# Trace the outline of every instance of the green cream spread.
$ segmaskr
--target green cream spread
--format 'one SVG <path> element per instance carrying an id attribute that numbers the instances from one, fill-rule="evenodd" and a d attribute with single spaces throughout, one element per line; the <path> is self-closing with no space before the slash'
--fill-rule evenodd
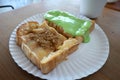
<path id="1" fill-rule="evenodd" d="M 83 36 L 84 40 L 84 42 L 89 42 L 90 38 L 89 36 L 89 32 L 88 31 L 91 25 L 91 22 L 88 20 L 83 20 L 76 17 L 66 12 L 55 10 L 50 10 L 52 11 L 48 11 L 44 16 L 45 19 L 54 23 L 59 26 L 63 28 L 65 32 L 71 34 L 73 37 L 78 36 Z"/>

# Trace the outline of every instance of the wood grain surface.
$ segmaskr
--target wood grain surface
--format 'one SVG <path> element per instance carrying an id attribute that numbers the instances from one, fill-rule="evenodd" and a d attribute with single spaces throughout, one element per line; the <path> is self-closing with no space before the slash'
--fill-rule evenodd
<path id="1" fill-rule="evenodd" d="M 106 7 L 114 10 L 120 11 L 120 0 L 117 1 L 112 3 L 108 3 L 107 2 Z"/>
<path id="2" fill-rule="evenodd" d="M 79 5 L 79 0 L 42 0 L 40 3 L 32 4 L 25 7 L 8 12 L 0 14 L 0 80 L 43 80 L 32 75 L 23 70 L 15 63 L 10 54 L 8 45 L 10 35 L 13 30 L 20 22 L 29 17 L 38 13 L 46 12 L 47 10 L 56 9 L 65 10 L 73 13 L 74 14 L 80 14 Z M 115 11 L 107 8 L 104 8 L 104 10 L 102 14 L 96 19 L 95 20 L 98 25 L 100 25 L 106 34 L 109 40 L 110 46 L 110 53 L 108 59 L 106 63 L 100 70 L 93 74 L 89 76 L 82 79 L 80 80 L 119 80 L 120 78 L 120 12 Z"/>

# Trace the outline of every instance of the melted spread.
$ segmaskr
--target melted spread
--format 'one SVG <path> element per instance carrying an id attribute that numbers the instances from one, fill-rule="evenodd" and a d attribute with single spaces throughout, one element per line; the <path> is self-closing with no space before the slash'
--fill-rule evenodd
<path id="1" fill-rule="evenodd" d="M 53 9 L 52 11 L 48 11 L 44 16 L 45 19 L 52 22 L 61 27 L 65 30 L 63 31 L 70 34 L 74 37 L 77 36 L 83 36 L 84 40 L 84 42 L 89 42 L 90 38 L 89 36 L 89 32 L 88 31 L 91 25 L 91 22 L 88 20 L 83 20 L 76 17 L 66 12 L 60 11 L 55 10 L 55 12 Z"/>

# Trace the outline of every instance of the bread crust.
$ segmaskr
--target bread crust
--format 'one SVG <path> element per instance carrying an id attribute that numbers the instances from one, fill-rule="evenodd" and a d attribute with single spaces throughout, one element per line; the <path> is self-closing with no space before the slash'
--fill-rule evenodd
<path id="1" fill-rule="evenodd" d="M 33 29 L 38 28 L 39 28 L 40 24 L 39 26 L 39 23 L 31 21 L 21 25 L 17 30 L 16 35 L 16 42 L 21 48 L 28 59 L 32 61 L 31 62 L 35 64 L 41 71 L 41 72 L 45 74 L 50 72 L 51 71 L 60 63 L 66 59 L 66 57 L 78 49 L 78 46 L 81 42 L 82 44 L 83 39 L 82 36 L 74 37 L 74 39 L 71 35 L 64 33 L 64 31 L 60 28 L 58 28 L 58 26 L 52 23 L 47 21 L 43 22 L 44 23 L 48 23 L 46 24 L 50 25 L 51 28 L 56 30 L 60 35 L 65 36 L 64 41 L 63 39 L 63 44 L 60 45 L 56 51 L 51 51 L 50 49 L 50 51 L 46 49 L 42 49 L 40 48 L 41 50 L 45 52 L 49 52 L 49 54 L 45 55 L 44 56 L 41 60 L 40 57 L 39 59 L 40 53 L 33 52 L 35 51 L 31 49 L 29 45 L 27 45 L 27 41 L 28 42 L 30 41 L 26 35 L 31 33 L 29 32 L 31 31 L 26 31 L 25 33 L 25 29 L 29 29 L 30 26 L 31 28 L 31 24 Z M 91 32 L 94 28 L 94 22 L 92 22 L 92 27 L 89 31 Z M 37 45 L 35 44 L 34 44 L 35 46 Z M 33 43 L 32 46 L 33 48 Z"/>

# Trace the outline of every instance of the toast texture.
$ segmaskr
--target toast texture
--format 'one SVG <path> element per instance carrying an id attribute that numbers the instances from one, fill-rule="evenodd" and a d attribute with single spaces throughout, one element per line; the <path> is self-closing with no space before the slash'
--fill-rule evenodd
<path id="1" fill-rule="evenodd" d="M 67 33 L 65 33 L 63 29 L 59 28 L 58 26 L 53 23 L 46 20 L 41 25 L 37 22 L 31 21 L 23 24 L 17 29 L 16 36 L 16 42 L 18 46 L 20 46 L 27 58 L 38 67 L 41 71 L 41 72 L 45 74 L 48 73 L 54 69 L 60 63 L 66 59 L 66 57 L 78 49 L 78 45 L 83 42 L 83 37 L 81 36 L 73 37 Z M 91 32 L 94 28 L 94 22 L 92 22 L 91 29 L 90 27 L 89 32 Z"/>

